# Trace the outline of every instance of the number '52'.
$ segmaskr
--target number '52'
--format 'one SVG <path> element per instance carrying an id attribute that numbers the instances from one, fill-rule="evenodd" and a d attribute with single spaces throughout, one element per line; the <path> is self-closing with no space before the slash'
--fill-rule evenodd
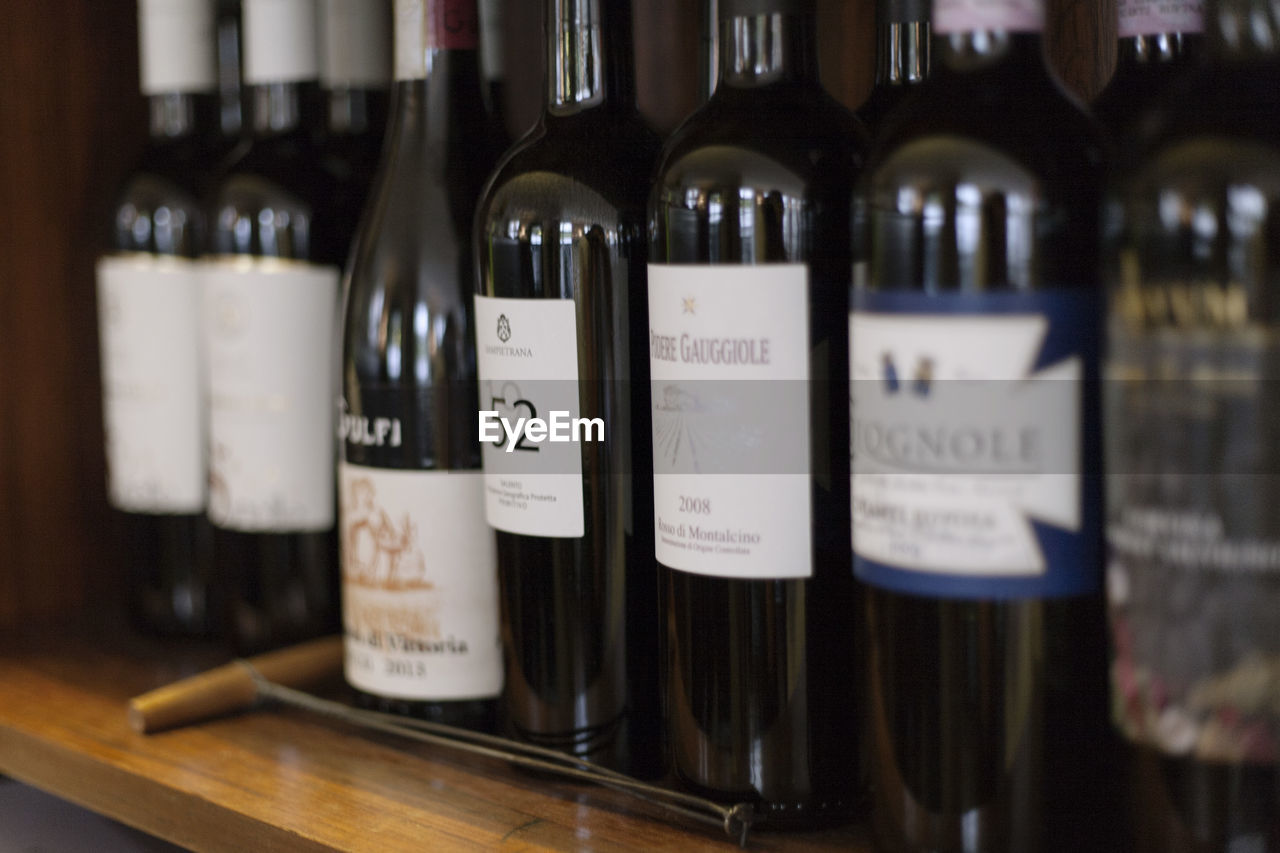
<path id="1" fill-rule="evenodd" d="M 511 404 L 513 408 L 525 407 L 528 411 L 528 418 L 523 419 L 527 422 L 537 417 L 537 410 L 533 403 L 525 399 L 520 399 Z M 527 436 L 522 432 L 514 449 L 520 451 L 539 452 L 540 448 L 536 445 L 529 444 Z M 506 405 L 506 398 L 493 396 L 491 400 L 491 408 L 496 410 L 497 404 Z M 505 418 L 502 422 L 504 430 L 510 430 Z M 500 446 L 504 443 L 502 439 L 498 439 L 492 442 Z"/>

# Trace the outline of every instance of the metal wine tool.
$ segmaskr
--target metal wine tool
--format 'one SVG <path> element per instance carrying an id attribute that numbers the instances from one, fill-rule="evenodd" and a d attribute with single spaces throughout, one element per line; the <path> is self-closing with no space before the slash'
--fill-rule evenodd
<path id="1" fill-rule="evenodd" d="M 662 809 L 705 824 L 721 827 L 730 838 L 745 849 L 755 816 L 752 804 L 742 803 L 726 806 L 704 798 L 644 782 L 610 769 L 561 752 L 461 728 L 379 712 L 354 708 L 270 681 L 250 662 L 241 659 L 237 663 L 253 678 L 257 700 L 274 702 L 325 716 L 354 726 L 488 758 L 502 760 L 521 767 L 621 791 Z"/>

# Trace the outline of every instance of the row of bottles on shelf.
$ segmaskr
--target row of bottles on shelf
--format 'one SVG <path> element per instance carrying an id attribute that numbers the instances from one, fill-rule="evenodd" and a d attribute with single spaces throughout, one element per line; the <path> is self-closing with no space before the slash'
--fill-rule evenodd
<path id="1" fill-rule="evenodd" d="M 649 777 L 664 771 L 703 794 L 752 802 L 766 824 L 810 825 L 850 818 L 869 789 L 876 837 L 886 850 L 1280 850 L 1280 600 L 1270 443 L 1272 207 L 1280 182 L 1271 124 L 1280 121 L 1280 21 L 1268 0 L 1119 1 L 1119 69 L 1095 106 L 1104 134 L 1060 88 L 1043 61 L 1044 0 L 881 0 L 877 6 L 877 85 L 855 118 L 818 84 L 813 0 L 709 0 L 707 102 L 663 144 L 636 114 L 629 2 L 546 0 L 546 88 L 542 118 L 505 156 L 482 81 L 477 0 L 383 0 L 243 0 L 243 56 L 250 139 L 219 160 L 202 117 L 215 87 L 210 0 L 140 0 L 144 92 L 151 96 L 153 146 L 123 192 L 99 280 L 110 495 L 128 526 L 142 618 L 171 633 L 228 630 L 242 650 L 270 646 L 337 628 L 339 595 L 350 683 L 374 706 L 506 733 Z M 375 157 L 388 76 L 394 76 L 385 144 Z M 1138 824 L 1119 819 L 1128 787 L 1140 795 Z"/>

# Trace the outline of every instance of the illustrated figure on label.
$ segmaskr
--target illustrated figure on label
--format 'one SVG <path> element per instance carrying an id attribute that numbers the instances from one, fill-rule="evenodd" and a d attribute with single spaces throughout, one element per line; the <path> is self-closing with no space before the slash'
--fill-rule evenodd
<path id="1" fill-rule="evenodd" d="M 896 366 L 893 360 L 891 353 L 886 352 L 882 354 L 883 375 L 886 388 L 889 393 L 895 393 L 900 390 L 900 383 L 898 377 Z"/>
<path id="2" fill-rule="evenodd" d="M 345 543 L 344 572 L 349 581 L 385 589 L 434 588 L 427 576 L 425 557 L 416 545 L 417 531 L 407 514 L 398 530 L 388 513 L 376 503 L 376 489 L 369 479 L 357 479 L 351 483 L 351 497 Z"/>

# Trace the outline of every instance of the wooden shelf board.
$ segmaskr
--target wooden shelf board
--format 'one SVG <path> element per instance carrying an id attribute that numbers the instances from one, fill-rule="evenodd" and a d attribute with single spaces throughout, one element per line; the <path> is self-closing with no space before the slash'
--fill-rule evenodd
<path id="1" fill-rule="evenodd" d="M 501 763 L 363 733 L 294 711 L 270 708 L 161 735 L 139 736 L 126 727 L 125 704 L 128 697 L 221 662 L 207 650 L 164 647 L 134 640 L 46 637 L 39 640 L 0 639 L 0 772 L 171 842 L 199 850 L 419 850 L 430 849 L 726 851 L 737 849 L 715 828 L 670 821 L 655 809 L 611 791 L 530 776 Z M 859 828 L 799 835 L 756 832 L 751 848 L 863 851 L 871 849 Z"/>

